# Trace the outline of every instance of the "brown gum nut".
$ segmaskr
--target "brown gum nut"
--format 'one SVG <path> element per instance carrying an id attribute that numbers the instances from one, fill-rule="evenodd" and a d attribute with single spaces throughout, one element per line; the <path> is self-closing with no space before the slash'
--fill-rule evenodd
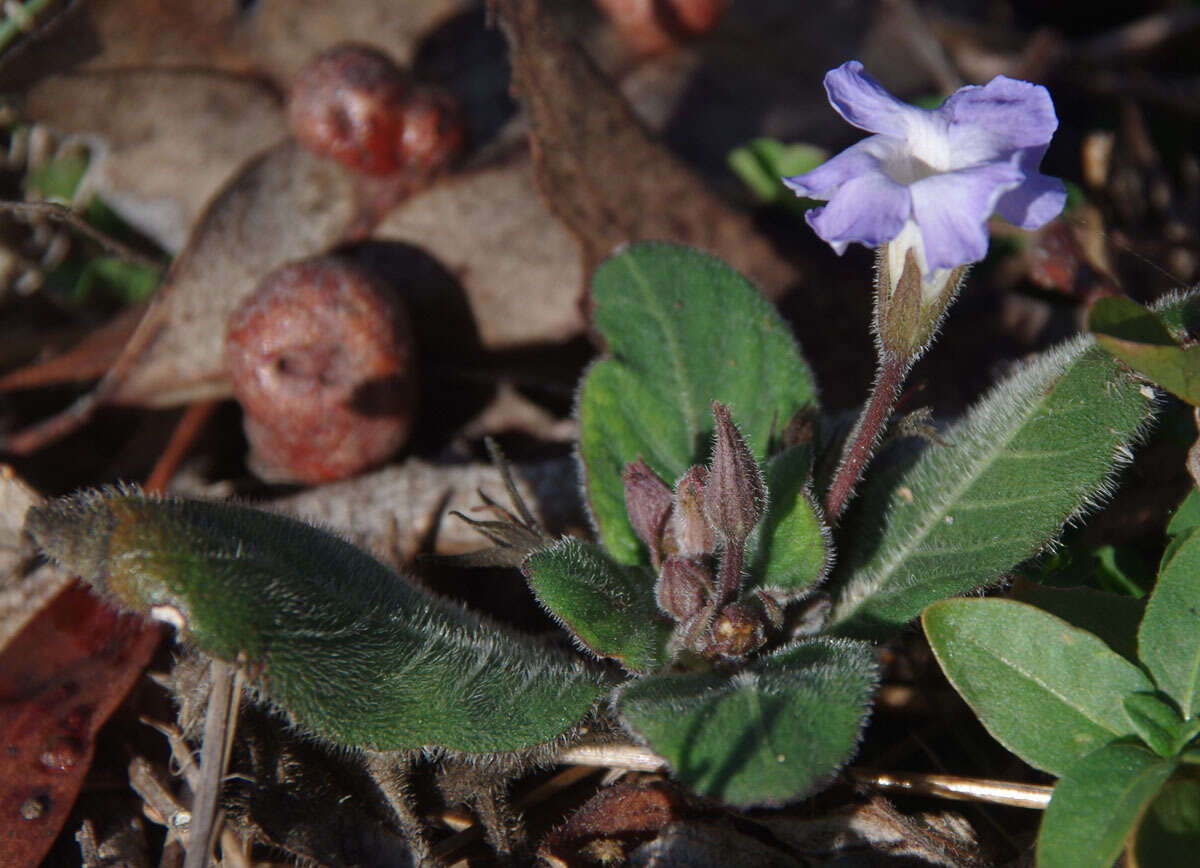
<path id="1" fill-rule="evenodd" d="M 729 0 L 596 0 L 596 4 L 608 14 L 614 25 L 642 54 L 659 54 L 687 39 L 702 35 L 712 29 L 727 7 Z"/>
<path id="2" fill-rule="evenodd" d="M 432 172 L 445 166 L 460 152 L 463 142 L 462 123 L 455 98 L 434 88 L 414 87 L 408 75 L 384 55 L 373 49 L 349 44 L 322 53 L 302 69 L 294 81 L 288 104 L 289 125 L 295 138 L 313 153 L 336 160 L 351 169 L 373 175 L 388 175 L 404 169 Z"/>
<path id="3" fill-rule="evenodd" d="M 250 464 L 257 474 L 272 481 L 321 482 L 348 477 L 387 458 L 405 442 L 411 427 L 415 396 L 413 344 L 408 317 L 398 299 L 377 284 L 365 270 L 334 257 L 318 257 L 289 264 L 271 273 L 228 319 L 224 360 L 244 412 L 244 426 L 251 448 Z"/>

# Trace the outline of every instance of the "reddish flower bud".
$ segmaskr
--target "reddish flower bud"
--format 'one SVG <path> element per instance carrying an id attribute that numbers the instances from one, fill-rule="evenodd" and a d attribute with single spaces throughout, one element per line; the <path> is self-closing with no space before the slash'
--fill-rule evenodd
<path id="1" fill-rule="evenodd" d="M 374 175 L 387 175 L 407 168 L 429 174 L 447 164 L 460 152 L 463 142 L 462 124 L 455 100 L 450 95 L 413 85 L 408 75 L 382 53 L 364 46 L 346 45 L 322 53 L 301 70 L 293 85 L 288 107 L 289 124 L 295 138 L 313 153 L 336 160 L 351 169 Z"/>
<path id="2" fill-rule="evenodd" d="M 724 539 L 746 540 L 764 512 L 766 497 L 765 484 L 755 457 L 731 419 L 728 408 L 713 400 L 712 408 L 716 424 L 714 449 L 708 480 L 704 490 L 704 512 L 714 530 Z"/>
<path id="3" fill-rule="evenodd" d="M 636 461 L 626 464 L 622 476 L 627 511 L 632 525 L 639 538 L 649 546 L 654 566 L 662 562 L 662 534 L 672 503 L 671 491 L 640 456 Z"/>
<path id="4" fill-rule="evenodd" d="M 685 622 L 698 613 L 703 607 L 711 590 L 711 577 L 701 562 L 696 559 L 678 556 L 669 556 L 663 563 L 656 587 L 656 597 L 659 607 L 678 621 Z"/>
<path id="5" fill-rule="evenodd" d="M 713 532 L 704 512 L 704 494 L 708 473 L 702 466 L 692 466 L 676 484 L 674 496 L 674 507 L 669 523 L 670 548 L 677 554 L 690 557 L 712 553 L 715 547 Z"/>
<path id="6" fill-rule="evenodd" d="M 761 647 L 765 642 L 765 629 L 760 616 L 741 604 L 734 603 L 727 606 L 719 613 L 712 626 L 704 653 L 708 656 L 744 657 Z"/>
<path id="7" fill-rule="evenodd" d="M 244 425 L 251 448 L 251 464 L 258 474 L 274 481 L 320 482 L 350 476 L 390 456 L 405 440 L 411 427 L 415 393 L 413 346 L 408 318 L 398 299 L 377 284 L 368 272 L 336 257 L 319 257 L 290 264 L 271 273 L 230 317 L 226 333 L 225 360 L 234 391 L 244 410 Z"/>

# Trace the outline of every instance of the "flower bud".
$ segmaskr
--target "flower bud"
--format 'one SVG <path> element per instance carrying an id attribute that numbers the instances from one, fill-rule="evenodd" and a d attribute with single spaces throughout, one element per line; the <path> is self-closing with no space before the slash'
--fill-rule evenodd
<path id="1" fill-rule="evenodd" d="M 693 465 L 676 484 L 674 495 L 674 505 L 668 527 L 672 552 L 688 557 L 712 553 L 715 545 L 712 529 L 704 513 L 704 492 L 708 476 L 707 469 Z"/>
<path id="2" fill-rule="evenodd" d="M 764 512 L 766 496 L 764 480 L 753 454 L 731 419 L 728 408 L 714 401 L 712 407 L 716 424 L 714 450 L 707 483 L 704 490 L 704 512 L 713 529 L 724 539 L 746 540 Z"/>
<path id="3" fill-rule="evenodd" d="M 678 556 L 669 556 L 663 563 L 656 587 L 656 597 L 659 607 L 678 621 L 685 622 L 701 611 L 711 589 L 711 578 L 701 562 L 696 559 Z"/>
<path id="4" fill-rule="evenodd" d="M 627 463 L 622 474 L 627 511 L 632 525 L 641 540 L 649 547 L 653 563 L 657 566 L 662 560 L 662 535 L 672 504 L 672 493 L 664 481 L 639 457 L 636 461 Z"/>
<path id="5" fill-rule="evenodd" d="M 710 635 L 710 639 L 705 651 L 706 656 L 719 655 L 729 657 L 743 657 L 755 651 L 765 643 L 765 631 L 761 618 L 745 606 L 738 603 L 732 603 L 724 608 L 715 619 Z"/>

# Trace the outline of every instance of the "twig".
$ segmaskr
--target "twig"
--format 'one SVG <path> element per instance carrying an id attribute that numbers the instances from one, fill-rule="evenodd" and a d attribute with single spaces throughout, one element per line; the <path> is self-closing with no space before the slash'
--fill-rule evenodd
<path id="1" fill-rule="evenodd" d="M 184 458 L 216 408 L 218 402 L 211 400 L 201 400 L 190 405 L 178 422 L 165 448 L 148 477 L 144 487 L 148 492 L 164 492 L 166 488 Z"/>
<path id="2" fill-rule="evenodd" d="M 915 795 L 931 796 L 962 801 L 979 802 L 1042 810 L 1048 805 L 1054 788 L 1049 786 L 936 774 L 877 772 L 850 768 L 849 773 L 856 783 L 887 792 L 903 792 Z"/>
<path id="3" fill-rule="evenodd" d="M 212 662 L 212 680 L 203 736 L 200 786 L 194 795 L 190 834 L 184 868 L 206 868 L 213 843 L 214 831 L 218 824 L 217 803 L 229 755 L 229 748 L 236 722 L 241 685 L 240 676 L 232 665 L 215 658 Z"/>
<path id="4" fill-rule="evenodd" d="M 0 201 L 0 213 L 9 213 L 26 219 L 43 218 L 66 224 L 74 230 L 94 241 L 106 250 L 130 262 L 147 267 L 161 268 L 163 263 L 145 255 L 93 226 L 75 211 L 63 205 L 52 202 L 28 202 Z"/>

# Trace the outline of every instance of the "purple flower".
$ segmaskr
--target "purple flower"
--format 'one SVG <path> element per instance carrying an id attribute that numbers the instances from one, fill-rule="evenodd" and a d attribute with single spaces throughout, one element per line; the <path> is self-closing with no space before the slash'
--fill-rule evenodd
<path id="1" fill-rule="evenodd" d="M 907 228 L 926 280 L 938 269 L 951 269 L 984 258 L 988 244 L 986 222 L 994 211 L 1026 230 L 1038 228 L 1058 215 L 1067 199 L 1063 182 L 1043 175 L 1037 170 L 1058 122 L 1050 95 L 1044 87 L 999 75 L 986 85 L 961 87 L 936 110 L 925 110 L 899 101 L 863 70 L 861 62 L 850 61 L 826 74 L 824 82 L 830 103 L 850 123 L 873 134 L 812 171 L 783 180 L 797 194 L 828 201 L 805 215 L 809 225 L 841 255 L 851 241 L 874 247 L 893 240 Z"/>

